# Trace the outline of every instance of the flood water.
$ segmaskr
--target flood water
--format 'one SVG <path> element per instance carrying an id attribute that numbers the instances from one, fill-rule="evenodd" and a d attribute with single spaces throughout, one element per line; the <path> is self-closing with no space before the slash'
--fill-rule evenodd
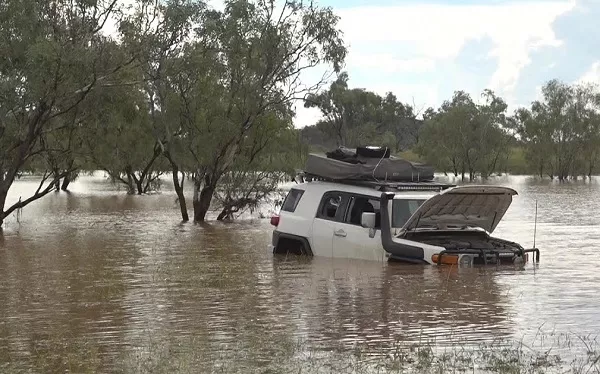
<path id="1" fill-rule="evenodd" d="M 513 186 L 520 193 L 494 234 L 529 246 L 533 245 L 535 201 L 539 202 L 536 244 L 541 250 L 541 263 L 515 267 L 461 269 L 430 266 L 412 266 L 319 258 L 307 259 L 273 257 L 266 249 L 272 231 L 267 219 L 246 219 L 228 224 L 212 222 L 206 225 L 180 224 L 175 197 L 167 181 L 159 195 L 127 196 L 124 191 L 98 177 L 82 177 L 68 193 L 52 193 L 7 220 L 0 242 L 0 372 L 206 372 L 286 372 L 292 362 L 310 362 L 315 357 L 351 357 L 356 345 L 379 347 L 383 350 L 399 342 L 444 344 L 490 342 L 499 338 L 534 339 L 541 331 L 547 334 L 596 335 L 600 330 L 600 256 L 600 180 L 559 183 L 527 177 L 501 177 L 491 183 Z M 20 180 L 10 195 L 11 202 L 35 189 L 34 181 Z"/>

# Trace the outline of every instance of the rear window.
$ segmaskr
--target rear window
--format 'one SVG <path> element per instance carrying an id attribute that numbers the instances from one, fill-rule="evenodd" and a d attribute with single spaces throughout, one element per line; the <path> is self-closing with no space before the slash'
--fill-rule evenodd
<path id="1" fill-rule="evenodd" d="M 283 211 L 290 212 L 294 212 L 304 192 L 304 190 L 294 189 L 292 188 L 287 195 L 283 203 L 281 210 Z"/>

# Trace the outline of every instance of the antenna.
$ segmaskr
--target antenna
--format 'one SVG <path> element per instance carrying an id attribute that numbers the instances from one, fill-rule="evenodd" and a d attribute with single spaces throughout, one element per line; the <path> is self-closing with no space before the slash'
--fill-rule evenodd
<path id="1" fill-rule="evenodd" d="M 534 233 L 533 244 L 533 248 L 536 248 L 536 240 L 537 222 L 538 205 L 537 198 L 535 201 L 535 211 L 534 228 Z"/>

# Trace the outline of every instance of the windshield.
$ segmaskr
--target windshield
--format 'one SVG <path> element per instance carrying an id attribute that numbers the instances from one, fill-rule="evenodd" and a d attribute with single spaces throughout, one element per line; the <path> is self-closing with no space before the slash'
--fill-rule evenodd
<path id="1" fill-rule="evenodd" d="M 424 203 L 425 199 L 394 199 L 392 205 L 392 228 L 401 228 L 414 213 L 418 209 L 420 205 Z"/>

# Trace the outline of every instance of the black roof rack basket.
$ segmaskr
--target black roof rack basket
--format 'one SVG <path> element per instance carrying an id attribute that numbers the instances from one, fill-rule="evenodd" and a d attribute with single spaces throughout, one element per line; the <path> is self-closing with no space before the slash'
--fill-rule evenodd
<path id="1" fill-rule="evenodd" d="M 314 181 L 323 181 L 357 186 L 370 187 L 382 192 L 387 191 L 391 192 L 396 191 L 405 191 L 409 190 L 418 191 L 440 191 L 457 186 L 454 184 L 446 184 L 429 181 L 425 182 L 406 182 L 384 181 L 368 180 L 332 179 L 303 172 L 299 172 L 298 176 L 303 181 L 309 182 Z"/>

